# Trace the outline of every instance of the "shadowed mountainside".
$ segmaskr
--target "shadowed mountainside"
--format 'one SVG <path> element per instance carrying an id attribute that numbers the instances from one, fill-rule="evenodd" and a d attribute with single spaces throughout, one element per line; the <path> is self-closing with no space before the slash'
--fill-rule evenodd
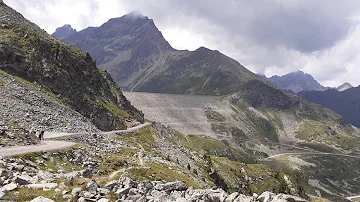
<path id="1" fill-rule="evenodd" d="M 346 90 L 340 92 L 334 89 L 331 89 L 323 92 L 313 91 L 307 91 L 298 93 L 298 95 L 306 99 L 311 102 L 317 103 L 334 111 L 343 116 L 345 120 L 354 125 L 360 128 L 360 86 L 355 88 L 350 88 Z"/>
<path id="2" fill-rule="evenodd" d="M 24 80 L 27 85 L 39 85 L 54 99 L 58 102 L 66 105 L 78 112 L 85 117 L 90 119 L 93 124 L 102 130 L 122 129 L 133 123 L 138 121 L 143 122 L 143 117 L 142 113 L 132 106 L 130 102 L 123 96 L 120 90 L 112 80 L 110 75 L 96 67 L 96 62 L 89 54 L 82 51 L 49 35 L 37 26 L 26 19 L 20 14 L 6 5 L 1 3 L 0 8 L 0 21 L 1 25 L 0 34 L 0 70 Z"/>

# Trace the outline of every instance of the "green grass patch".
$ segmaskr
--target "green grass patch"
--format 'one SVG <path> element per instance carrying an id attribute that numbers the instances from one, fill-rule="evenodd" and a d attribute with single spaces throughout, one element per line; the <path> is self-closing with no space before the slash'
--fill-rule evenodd
<path id="1" fill-rule="evenodd" d="M 116 117 L 121 118 L 126 117 L 130 117 L 130 115 L 124 111 L 119 108 L 118 106 L 113 103 L 106 101 L 104 101 L 98 98 L 97 100 L 97 104 L 98 103 L 109 111 Z"/>
<path id="2" fill-rule="evenodd" d="M 124 141 L 131 145 L 138 148 L 139 144 L 143 147 L 145 151 L 152 151 L 152 149 L 158 147 L 158 145 L 153 136 L 154 135 L 158 135 L 158 133 L 155 129 L 150 126 L 147 126 L 134 133 L 131 133 L 125 136 L 117 136 L 116 138 L 120 140 Z"/>
<path id="3" fill-rule="evenodd" d="M 184 135 L 183 140 L 180 144 L 185 147 L 192 150 L 199 152 L 201 151 L 222 150 L 228 147 L 227 145 L 220 141 L 215 139 L 200 135 L 188 135 L 182 134 L 180 135 Z"/>
<path id="4" fill-rule="evenodd" d="M 107 175 L 114 171 L 118 170 L 127 166 L 129 166 L 129 164 L 128 162 L 129 158 L 121 155 L 113 155 L 107 156 L 109 155 L 104 155 L 105 157 L 101 159 L 102 161 L 98 168 L 99 170 L 99 174 L 102 175 Z"/>
<path id="5" fill-rule="evenodd" d="M 139 181 L 148 180 L 154 181 L 155 180 L 164 180 L 168 182 L 171 182 L 177 180 L 185 182 L 188 186 L 192 186 L 196 188 L 202 188 L 199 184 L 192 180 L 188 177 L 184 175 L 178 173 L 173 170 L 177 168 L 173 168 L 171 169 L 165 165 L 157 164 L 146 164 L 146 169 L 145 167 L 141 168 L 133 168 L 128 170 L 129 176 L 131 178 Z"/>
<path id="6" fill-rule="evenodd" d="M 312 138 L 312 137 L 321 135 L 327 132 L 328 131 L 328 127 L 324 124 L 320 122 L 307 120 L 308 121 L 303 121 L 300 125 L 298 132 L 296 136 L 297 138 L 302 139 Z"/>
<path id="7" fill-rule="evenodd" d="M 225 157 L 221 157 L 211 156 L 211 160 L 212 160 L 214 166 L 213 166 L 224 180 L 227 185 L 229 189 L 229 191 L 234 192 L 238 190 L 239 189 L 238 185 L 243 181 L 243 175 L 241 172 L 241 168 L 245 165 L 239 162 L 233 161 L 232 161 Z"/>
<path id="8" fill-rule="evenodd" d="M 68 199 L 64 199 L 62 193 L 60 192 L 55 192 L 54 190 L 46 191 L 38 189 L 26 188 L 20 188 L 19 190 L 10 192 L 7 195 L 4 199 L 4 200 L 11 201 L 30 201 L 35 198 L 39 196 L 42 196 L 53 200 L 59 202 L 64 202 L 68 201 Z"/>
<path id="9" fill-rule="evenodd" d="M 280 118 L 280 116 L 278 112 L 270 109 L 264 109 L 264 111 L 266 111 L 269 117 L 273 123 L 275 125 L 281 130 L 285 129 L 284 128 L 284 127 Z"/>
<path id="10" fill-rule="evenodd" d="M 20 158 L 28 160 L 33 162 L 42 170 L 53 170 L 51 171 L 56 172 L 60 169 L 65 170 L 69 172 L 71 172 L 75 170 L 82 170 L 84 166 L 77 164 L 75 164 L 69 161 L 64 159 L 65 153 L 69 150 L 76 150 L 83 146 L 79 144 L 71 147 L 60 150 L 48 152 L 35 152 L 18 155 L 14 156 L 14 158 Z M 36 160 L 40 160 L 44 162 L 42 163 L 36 163 Z M 55 152 L 59 153 L 56 155 L 51 155 Z"/>

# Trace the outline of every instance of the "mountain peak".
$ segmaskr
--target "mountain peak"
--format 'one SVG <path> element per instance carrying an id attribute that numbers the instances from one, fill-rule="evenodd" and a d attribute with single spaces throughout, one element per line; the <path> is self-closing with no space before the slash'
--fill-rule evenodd
<path id="1" fill-rule="evenodd" d="M 267 79 L 273 82 L 273 83 L 280 88 L 281 88 L 293 91 L 293 92 L 297 93 L 301 91 L 308 91 L 317 90 L 322 91 L 327 89 L 327 88 L 318 83 L 311 75 L 304 72 L 300 70 L 299 70 L 287 74 L 283 76 L 273 76 Z"/>
<path id="2" fill-rule="evenodd" d="M 107 23 L 103 24 L 106 25 L 108 23 L 122 23 L 126 22 L 131 23 L 140 23 L 142 24 L 148 22 L 152 22 L 154 27 L 156 27 L 155 24 L 152 19 L 151 19 L 146 16 L 145 16 L 139 12 L 130 12 L 130 13 L 123 15 L 124 16 L 109 19 Z"/>
<path id="3" fill-rule="evenodd" d="M 353 87 L 350 83 L 346 82 L 335 89 L 339 90 L 337 91 L 344 91 L 348 89 Z"/>
<path id="4" fill-rule="evenodd" d="M 129 13 L 123 16 L 123 17 L 127 18 L 131 18 L 138 19 L 138 18 L 143 19 L 149 19 L 148 17 L 143 15 L 141 12 L 137 11 L 133 11 Z"/>
<path id="5" fill-rule="evenodd" d="M 66 24 L 61 27 L 57 28 L 55 32 L 51 35 L 58 38 L 63 39 L 77 32 L 75 28 L 74 30 L 70 24 Z"/>

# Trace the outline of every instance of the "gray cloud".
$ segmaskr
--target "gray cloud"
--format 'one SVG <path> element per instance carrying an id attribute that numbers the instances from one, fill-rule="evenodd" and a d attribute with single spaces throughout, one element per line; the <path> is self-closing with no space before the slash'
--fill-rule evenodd
<path id="1" fill-rule="evenodd" d="M 150 14 L 161 23 L 177 23 L 175 20 L 181 23 L 181 19 L 185 19 L 190 16 L 205 19 L 210 23 L 223 28 L 235 35 L 241 35 L 248 38 L 256 43 L 272 47 L 282 45 L 303 52 L 311 52 L 325 49 L 333 46 L 338 41 L 346 37 L 353 26 L 353 22 L 350 18 L 358 12 L 360 7 L 360 2 L 356 0 L 347 0 L 343 1 L 331 0 L 302 0 L 304 1 L 292 0 L 283 1 L 275 0 L 260 0 L 254 1 L 244 0 L 240 1 L 236 0 L 214 0 L 210 1 L 206 0 L 188 1 L 178 0 L 166 1 L 152 1 L 134 0 L 126 3 L 135 8 L 139 8 Z M 174 19 L 174 14 L 178 16 Z"/>
<path id="2" fill-rule="evenodd" d="M 269 76 L 273 74 L 283 74 L 300 69 L 315 76 L 322 83 L 334 85 L 347 81 L 356 84 L 360 83 L 354 75 L 354 71 L 360 73 L 356 68 L 360 63 L 360 45 L 357 39 L 360 37 L 359 19 L 360 1 L 356 0 L 236 0 L 123 0 L 109 0 L 105 1 L 97 0 L 79 0 L 75 2 L 71 0 L 47 1 L 33 0 L 26 1 L 14 0 L 9 3 L 31 20 L 47 30 L 52 30 L 68 22 L 79 30 L 91 26 L 97 26 L 105 22 L 112 17 L 119 17 L 131 11 L 137 11 L 153 19 L 166 38 L 176 48 L 194 49 L 201 45 L 218 50 L 234 58 L 254 72 L 265 73 Z"/>

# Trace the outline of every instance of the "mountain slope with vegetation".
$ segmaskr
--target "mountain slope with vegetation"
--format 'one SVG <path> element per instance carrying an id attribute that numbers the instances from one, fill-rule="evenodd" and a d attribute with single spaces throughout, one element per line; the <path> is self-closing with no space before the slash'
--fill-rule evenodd
<path id="1" fill-rule="evenodd" d="M 170 45 L 164 38 L 151 19 L 144 17 L 135 16 L 131 13 L 122 17 L 111 19 L 100 27 L 90 27 L 66 37 L 64 40 L 93 55 L 100 67 L 109 72 L 116 82 L 124 89 L 130 91 L 154 92 L 161 93 L 184 94 L 222 95 L 236 92 L 241 84 L 252 79 L 260 80 L 266 83 L 266 80 L 252 73 L 236 61 L 224 55 L 218 51 L 209 50 L 203 46 L 194 51 L 189 51 L 185 50 L 181 51 L 173 49 Z"/>
<path id="2" fill-rule="evenodd" d="M 258 81 L 251 81 L 244 84 L 239 92 L 230 96 L 215 97 L 186 95 L 175 95 L 129 92 L 124 93 L 139 109 L 143 110 L 147 119 L 166 123 L 176 129 L 188 133 L 175 138 L 174 142 L 179 142 L 183 145 L 194 149 L 201 148 L 210 155 L 225 157 L 233 161 L 252 163 L 259 162 L 265 164 L 278 171 L 286 171 L 302 177 L 298 183 L 302 185 L 305 191 L 315 196 L 328 198 L 338 201 L 350 195 L 356 195 L 359 189 L 356 177 L 360 171 L 357 166 L 360 162 L 358 157 L 360 150 L 360 129 L 346 123 L 343 118 L 334 112 L 317 104 L 311 103 L 299 97 L 287 94 Z M 347 166 L 338 167 L 330 166 L 331 162 L 342 162 Z M 336 173 L 343 173 L 342 177 L 336 177 Z"/>
<path id="3" fill-rule="evenodd" d="M 96 62 L 89 54 L 78 49 L 49 35 L 34 24 L 27 20 L 20 14 L 6 5 L 1 3 L 0 8 L 1 15 L 0 20 L 1 27 L 0 32 L 0 69 L 8 74 L 24 79 L 30 84 L 39 85 L 57 101 L 68 106 L 90 120 L 95 126 L 102 130 L 122 129 L 138 122 L 143 122 L 143 114 L 131 105 L 131 104 L 122 94 L 120 90 L 112 80 L 110 75 L 96 67 Z"/>

